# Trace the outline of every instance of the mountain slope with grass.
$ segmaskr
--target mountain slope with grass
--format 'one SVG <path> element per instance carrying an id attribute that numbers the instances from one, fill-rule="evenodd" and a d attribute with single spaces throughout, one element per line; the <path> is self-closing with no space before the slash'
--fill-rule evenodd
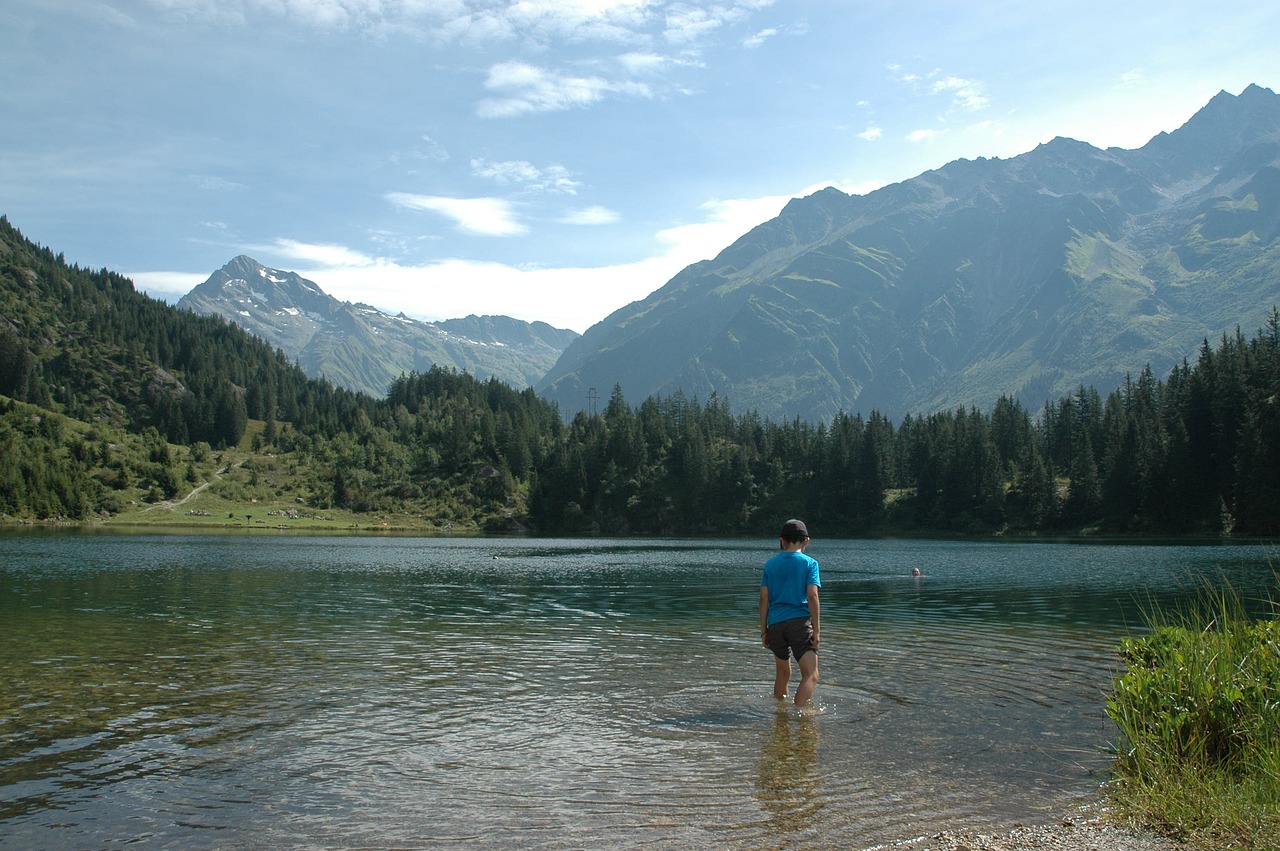
<path id="1" fill-rule="evenodd" d="M 1106 393 L 1149 364 L 1159 375 L 1226 331 L 1260 326 L 1280 289 L 1280 96 L 1253 85 L 1237 96 L 1221 92 L 1182 127 L 1159 135 L 1139 150 L 1106 149 L 1061 137 L 1015 158 L 960 161 L 859 197 L 830 188 L 792 202 L 776 218 L 747 233 L 713 259 L 688 267 L 647 298 L 616 311 L 572 343 L 536 388 L 568 413 L 581 409 L 591 387 L 603 394 L 616 385 L 631 399 L 653 394 L 727 398 L 735 408 L 771 417 L 829 420 L 840 411 L 900 417 L 962 406 L 988 407 L 1006 393 L 1033 408 L 1086 384 Z"/>

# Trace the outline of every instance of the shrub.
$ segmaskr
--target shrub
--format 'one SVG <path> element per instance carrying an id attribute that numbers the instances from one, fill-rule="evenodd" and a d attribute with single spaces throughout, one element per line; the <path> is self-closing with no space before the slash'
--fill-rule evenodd
<path id="1" fill-rule="evenodd" d="M 1148 637 L 1124 640 L 1121 650 L 1128 667 L 1117 678 L 1107 702 L 1108 715 L 1118 724 L 1124 745 L 1117 754 L 1113 793 L 1119 803 L 1139 818 L 1206 847 L 1272 848 L 1280 829 L 1280 623 L 1272 619 L 1252 621 L 1238 597 L 1229 590 L 1206 593 L 1199 605 L 1186 615 L 1157 626 Z"/>

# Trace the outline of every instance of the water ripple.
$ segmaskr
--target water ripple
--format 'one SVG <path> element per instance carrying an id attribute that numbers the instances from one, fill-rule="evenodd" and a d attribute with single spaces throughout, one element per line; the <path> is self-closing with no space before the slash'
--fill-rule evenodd
<path id="1" fill-rule="evenodd" d="M 0 847 L 70 848 L 124 843 L 301 847 L 419 847 L 452 844 L 556 849 L 589 845 L 718 848 L 872 845 L 956 826 L 982 827 L 1051 817 L 1097 792 L 1113 731 L 1102 709 L 1120 635 L 1140 620 L 1139 601 L 1186 595 L 1189 571 L 1237 569 L 1232 581 L 1246 592 L 1265 553 L 1157 548 L 1086 548 L 919 542 L 820 542 L 824 607 L 819 714 L 801 717 L 769 696 L 773 664 L 755 634 L 755 587 L 767 548 L 743 541 L 570 541 L 52 536 L 2 538 L 0 660 L 9 678 L 0 685 Z"/>

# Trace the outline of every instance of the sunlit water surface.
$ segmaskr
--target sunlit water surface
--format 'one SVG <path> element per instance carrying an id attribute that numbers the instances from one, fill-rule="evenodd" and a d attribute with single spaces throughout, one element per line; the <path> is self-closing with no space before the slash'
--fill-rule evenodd
<path id="1" fill-rule="evenodd" d="M 1121 637 L 1142 631 L 1142 609 L 1192 595 L 1197 575 L 1226 575 L 1246 596 L 1275 586 L 1267 548 L 815 540 L 824 586 L 819 715 L 803 718 L 771 699 L 772 661 L 757 639 L 757 586 L 772 541 L 451 539 L 399 537 L 185 536 L 27 532 L 0 534 L 0 846 L 18 848 L 204 847 L 403 848 L 460 844 L 525 848 L 869 846 L 957 827 L 994 828 L 1052 819 L 1098 797 L 1115 732 L 1103 709 Z"/>

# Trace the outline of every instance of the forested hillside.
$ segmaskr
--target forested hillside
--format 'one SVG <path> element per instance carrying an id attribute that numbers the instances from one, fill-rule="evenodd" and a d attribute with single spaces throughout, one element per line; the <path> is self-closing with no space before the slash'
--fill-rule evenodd
<path id="1" fill-rule="evenodd" d="M 279 351 L 221 319 L 178 310 L 136 292 L 129 280 L 109 271 L 80 269 L 27 240 L 0 216 L 0 514 L 21 518 L 83 518 L 115 514 L 137 503 L 174 499 L 222 471 L 220 451 L 240 445 L 250 421 L 261 424 L 250 449 L 273 457 L 288 454 L 298 498 L 311 506 L 343 505 L 360 512 L 407 502 L 422 494 L 449 495 L 439 506 L 417 505 L 420 515 L 445 510 L 453 522 L 473 528 L 513 514 L 507 493 L 473 494 L 467 474 L 504 466 L 495 446 L 481 446 L 479 408 L 507 403 L 532 409 L 548 435 L 554 436 L 559 417 L 549 405 L 495 382 L 483 386 L 466 376 L 442 373 L 436 377 L 462 390 L 444 388 L 429 411 L 406 418 L 404 405 L 362 396 L 307 377 Z M 465 432 L 469 438 L 435 447 L 429 441 Z M 240 488 L 246 502 L 256 498 Z"/>
<path id="2" fill-rule="evenodd" d="M 321 382 L 310 381 L 278 352 L 217 318 L 202 317 L 180 311 L 136 292 L 130 280 L 105 269 L 94 271 L 66 265 L 61 256 L 27 242 L 4 218 L 0 218 L 0 393 L 89 422 L 98 421 L 139 433 L 151 427 L 172 443 L 236 444 L 244 434 L 247 418 L 291 421 L 301 428 L 325 424 L 335 429 L 339 412 L 359 404 L 356 399 Z"/>
<path id="3" fill-rule="evenodd" d="M 163 512 L 180 497 L 207 524 L 249 521 L 255 511 L 328 511 L 421 529 L 528 531 L 545 534 L 764 534 L 786 516 L 801 515 L 820 536 L 890 533 L 1071 533 L 1279 535 L 1280 523 L 1280 318 L 1274 308 L 1265 328 L 1211 342 L 1161 380 L 1147 369 L 1104 398 L 1087 386 L 1032 413 L 1006 395 L 989 411 L 961 408 L 894 423 L 876 412 L 842 413 L 823 423 L 773 421 L 753 413 L 733 415 L 725 398 L 649 397 L 633 407 L 616 387 L 602 412 L 581 412 L 566 426 L 557 409 L 531 392 L 441 368 L 402 376 L 383 400 L 349 393 L 306 377 L 277 351 L 223 321 L 174 309 L 136 293 L 128 280 L 111 272 L 80 269 L 25 239 L 0 217 L 0 514 L 10 519 L 131 520 L 148 507 Z"/>
<path id="4" fill-rule="evenodd" d="M 1084 530 L 1129 534 L 1280 535 L 1280 319 L 1274 309 L 1266 328 L 1250 340 L 1239 334 L 1202 349 L 1195 364 L 1184 363 L 1161 382 L 1148 369 L 1103 400 L 1091 387 L 1047 405 L 1035 417 L 1006 395 L 989 412 L 960 408 L 893 424 L 873 411 L 868 417 L 841 414 L 828 423 L 772 423 L 753 415 L 732 418 L 725 400 L 649 399 L 633 411 L 616 391 L 601 417 L 579 416 L 538 475 L 531 512 L 536 525 L 546 531 L 625 533 L 643 531 L 760 533 L 776 517 L 799 515 L 827 536 L 889 532 L 1074 532 Z"/>

